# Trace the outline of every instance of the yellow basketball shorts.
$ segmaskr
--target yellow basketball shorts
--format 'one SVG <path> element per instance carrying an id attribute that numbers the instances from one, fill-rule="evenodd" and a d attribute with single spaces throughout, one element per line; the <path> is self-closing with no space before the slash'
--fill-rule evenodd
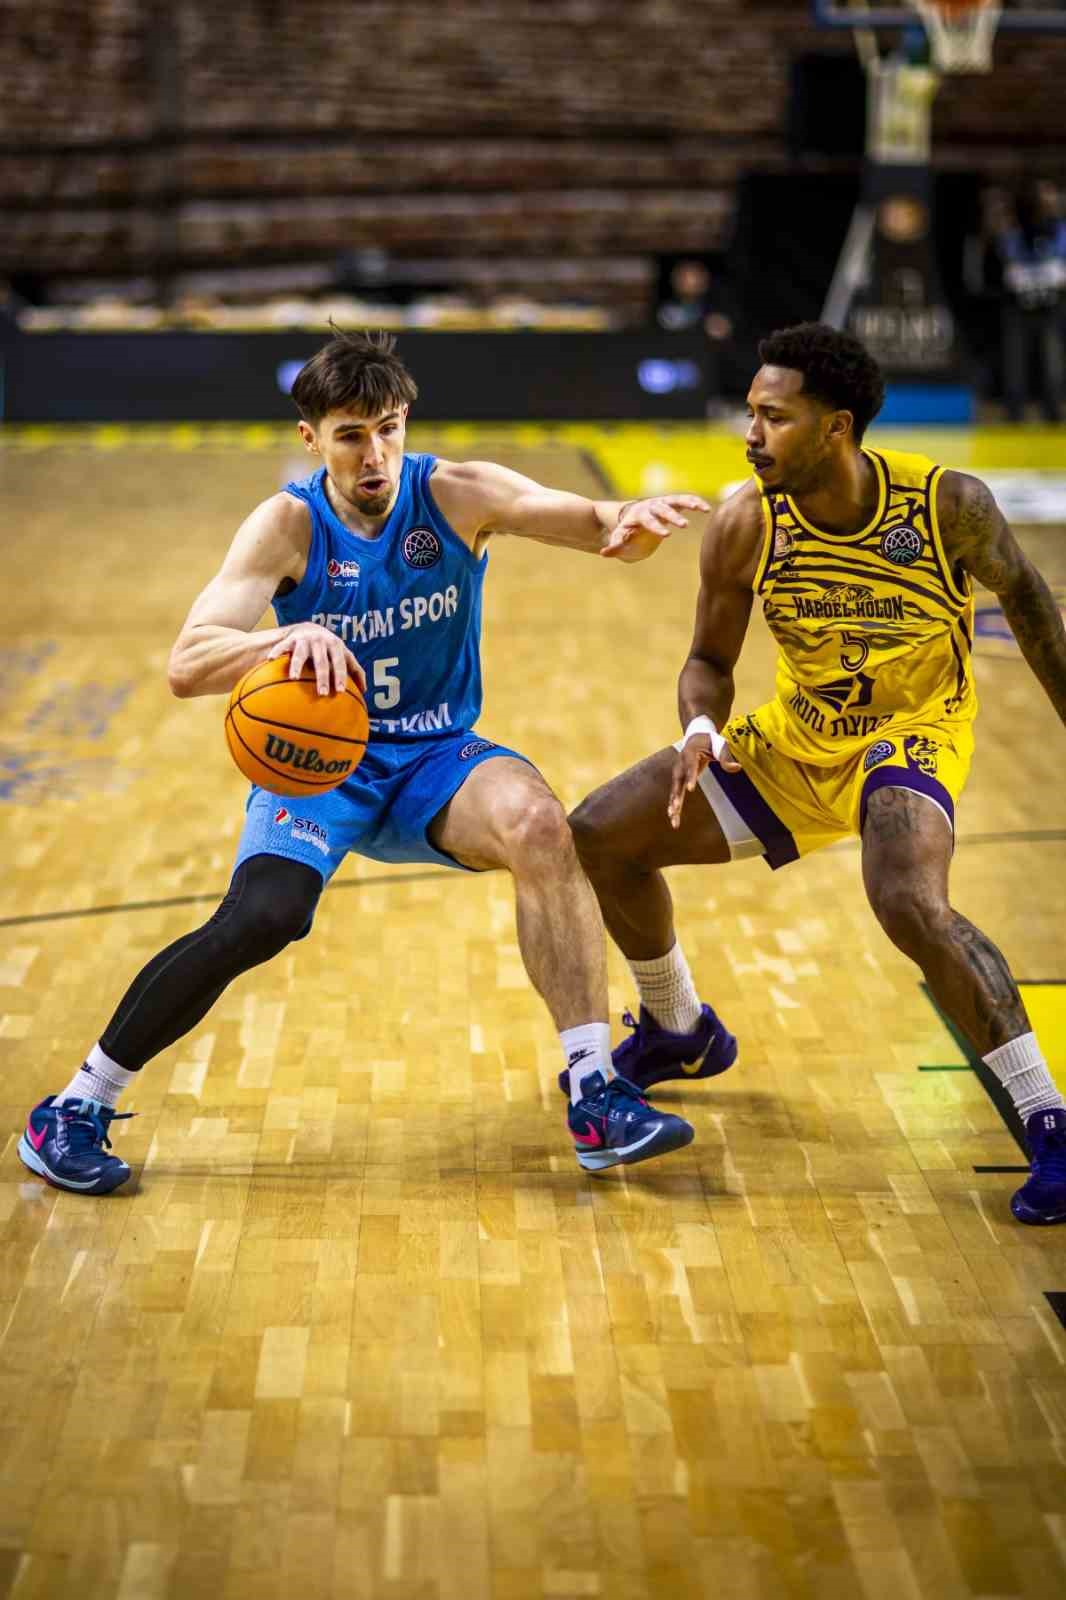
<path id="1" fill-rule="evenodd" d="M 742 770 L 734 774 L 713 763 L 701 774 L 700 785 L 722 827 L 734 857 L 762 854 L 773 869 L 846 837 L 861 835 L 870 795 L 880 787 L 899 787 L 919 792 L 942 811 L 954 835 L 956 805 L 967 779 L 973 748 L 971 724 L 910 725 L 904 731 L 875 735 L 847 761 L 827 767 L 802 762 L 777 748 L 787 738 L 787 713 L 778 701 L 772 701 L 750 714 L 733 718 L 722 732 Z"/>

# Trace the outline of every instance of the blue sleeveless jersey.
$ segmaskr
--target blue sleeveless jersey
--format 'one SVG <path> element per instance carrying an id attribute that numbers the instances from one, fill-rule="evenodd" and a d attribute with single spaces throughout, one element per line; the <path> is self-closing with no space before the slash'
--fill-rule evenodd
<path id="1" fill-rule="evenodd" d="M 285 491 L 308 504 L 313 525 L 306 572 L 298 587 L 272 602 L 279 625 L 310 620 L 331 629 L 352 651 L 366 672 L 368 709 L 374 741 L 424 739 L 474 726 L 481 712 L 482 692 L 479 654 L 483 581 L 488 553 L 477 560 L 436 508 L 429 482 L 437 457 L 425 454 L 404 455 L 398 499 L 377 538 L 360 537 L 340 522 L 325 493 L 325 467 L 306 479 L 288 483 Z"/>

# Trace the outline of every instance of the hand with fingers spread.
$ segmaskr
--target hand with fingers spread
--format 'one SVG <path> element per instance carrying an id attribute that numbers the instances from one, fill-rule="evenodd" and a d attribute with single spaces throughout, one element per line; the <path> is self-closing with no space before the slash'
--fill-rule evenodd
<path id="1" fill-rule="evenodd" d="M 310 662 L 314 669 L 319 695 L 343 692 L 349 676 L 353 678 L 365 695 L 366 685 L 365 673 L 352 653 L 333 632 L 318 624 L 307 622 L 295 624 L 269 651 L 266 660 L 291 653 L 289 678 L 300 678 L 305 664 Z"/>
<path id="2" fill-rule="evenodd" d="M 709 512 L 711 508 L 702 498 L 689 494 L 672 494 L 628 502 L 623 508 L 621 515 L 600 552 L 602 556 L 627 562 L 634 562 L 646 559 L 654 553 L 675 528 L 688 526 L 688 520 L 682 513 L 686 511 Z"/>
<path id="3" fill-rule="evenodd" d="M 736 772 L 741 770 L 740 764 L 732 754 L 725 739 L 717 730 L 711 718 L 700 716 L 692 719 L 686 730 L 683 744 L 674 761 L 667 812 L 671 826 L 675 829 L 680 827 L 682 810 L 686 796 L 694 790 L 704 769 L 713 762 L 718 762 L 725 771 Z"/>

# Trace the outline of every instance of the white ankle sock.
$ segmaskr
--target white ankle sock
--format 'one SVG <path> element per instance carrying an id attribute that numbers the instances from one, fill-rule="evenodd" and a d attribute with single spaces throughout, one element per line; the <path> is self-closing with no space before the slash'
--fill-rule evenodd
<path id="1" fill-rule="evenodd" d="M 1034 1033 L 1029 1032 L 1010 1041 L 985 1055 L 983 1060 L 1007 1092 L 1023 1122 L 1035 1112 L 1064 1106 L 1063 1097 L 1050 1075 Z"/>
<path id="2" fill-rule="evenodd" d="M 84 1064 L 64 1090 L 56 1094 L 55 1101 L 57 1105 L 71 1099 L 95 1101 L 110 1108 L 117 1106 L 120 1096 L 138 1076 L 137 1072 L 124 1069 L 105 1054 L 97 1043 L 91 1049 Z"/>
<path id="3" fill-rule="evenodd" d="M 593 1073 L 600 1072 L 606 1082 L 615 1075 L 611 1059 L 610 1028 L 608 1023 L 591 1023 L 560 1031 L 560 1037 L 566 1062 L 570 1072 L 570 1095 L 573 1104 L 582 1098 L 582 1084 Z"/>
<path id="4" fill-rule="evenodd" d="M 679 944 L 675 943 L 665 956 L 652 960 L 628 962 L 639 992 L 640 1001 L 662 1027 L 674 1033 L 688 1033 L 694 1030 L 701 1016 L 701 1006 L 687 962 Z"/>

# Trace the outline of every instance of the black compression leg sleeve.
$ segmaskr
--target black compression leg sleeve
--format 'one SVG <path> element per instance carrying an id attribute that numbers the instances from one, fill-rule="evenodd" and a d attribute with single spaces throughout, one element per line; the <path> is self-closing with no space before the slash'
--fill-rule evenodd
<path id="1" fill-rule="evenodd" d="M 125 1070 L 136 1070 L 195 1026 L 236 976 L 278 954 L 287 944 L 307 930 L 322 888 L 322 878 L 313 868 L 279 857 L 261 854 L 246 861 L 236 870 L 226 895 L 209 922 L 158 953 L 135 978 L 100 1038 L 101 1049 Z"/>

